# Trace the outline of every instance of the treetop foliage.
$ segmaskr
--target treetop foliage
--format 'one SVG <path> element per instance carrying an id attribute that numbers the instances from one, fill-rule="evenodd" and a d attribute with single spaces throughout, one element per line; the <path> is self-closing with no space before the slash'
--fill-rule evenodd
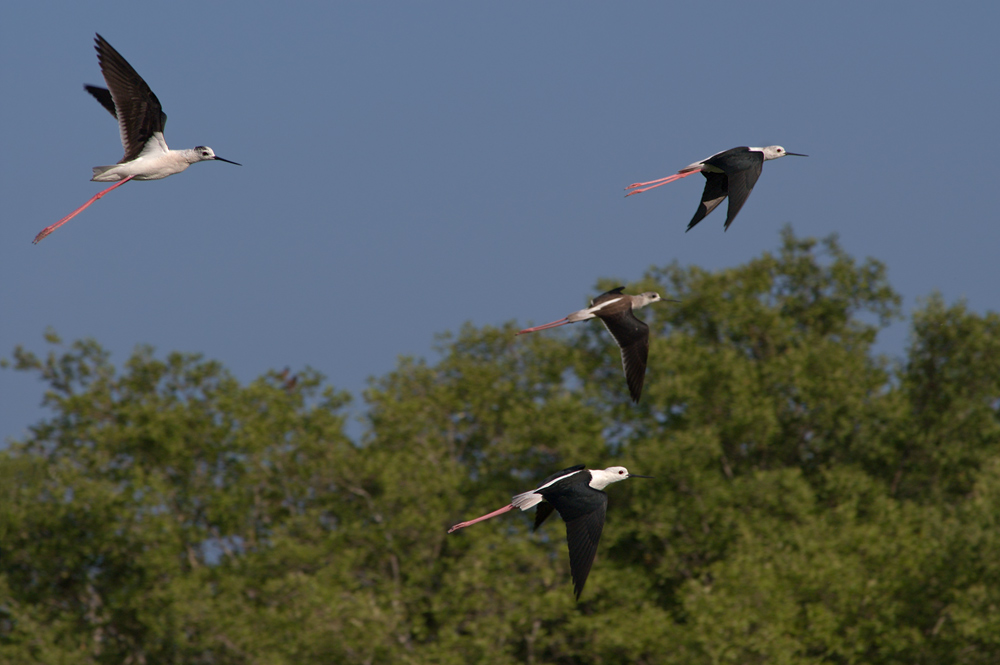
<path id="1" fill-rule="evenodd" d="M 643 401 L 630 404 L 613 339 L 597 324 L 515 338 L 516 325 L 473 327 L 439 338 L 440 361 L 405 358 L 365 391 L 364 434 L 356 441 L 344 434 L 349 396 L 332 388 L 316 371 L 271 372 L 244 386 L 220 364 L 195 354 L 158 355 L 142 346 L 118 369 L 91 339 L 65 345 L 51 332 L 47 355 L 16 348 L 7 365 L 42 379 L 50 415 L 0 453 L 0 662 L 21 663 L 743 663 L 994 663 L 1000 660 L 1000 319 L 930 295 L 912 312 L 910 344 L 901 358 L 880 357 L 871 351 L 879 331 L 901 316 L 900 301 L 878 260 L 853 260 L 834 239 L 801 239 L 786 229 L 778 251 L 716 273 L 675 263 L 652 269 L 628 291 L 654 290 L 681 303 L 659 303 L 641 311 L 652 332 Z M 578 463 L 598 468 L 619 464 L 655 480 L 609 486 L 609 515 L 595 565 L 579 604 L 573 600 L 563 526 L 555 518 L 533 535 L 530 515 L 515 512 L 449 536 L 447 526 L 503 505 L 554 471 Z M 620 283 L 604 279 L 594 293 Z"/>

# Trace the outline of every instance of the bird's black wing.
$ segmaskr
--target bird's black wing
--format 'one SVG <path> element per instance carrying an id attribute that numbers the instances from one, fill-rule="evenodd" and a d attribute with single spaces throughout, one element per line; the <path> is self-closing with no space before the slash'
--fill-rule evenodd
<path id="1" fill-rule="evenodd" d="M 533 531 L 537 531 L 537 530 L 553 512 L 555 510 L 551 503 L 544 501 L 538 504 L 536 511 Z"/>
<path id="2" fill-rule="evenodd" d="M 728 196 L 728 178 L 726 174 L 703 171 L 702 172 L 706 179 L 706 184 L 703 192 L 701 201 L 697 210 L 687 227 L 686 231 L 690 230 L 716 208 Z"/>
<path id="3" fill-rule="evenodd" d="M 726 231 L 746 201 L 760 176 L 764 160 L 762 152 L 752 152 L 748 154 L 752 159 L 752 163 L 747 167 L 728 174 L 729 207 L 724 228 Z"/>
<path id="4" fill-rule="evenodd" d="M 113 99 L 109 90 L 108 89 L 90 85 L 84 85 L 86 91 L 96 98 L 100 104 L 110 112 L 113 117 L 117 119 L 116 109 L 115 108 Z"/>
<path id="5" fill-rule="evenodd" d="M 114 48 L 98 34 L 95 39 L 95 47 L 101 69 L 113 99 L 125 154 L 120 163 L 133 160 L 141 153 L 147 141 L 154 132 L 162 132 L 167 121 L 159 101 L 144 80 Z"/>
<path id="6" fill-rule="evenodd" d="M 559 511 L 566 523 L 568 547 L 569 551 L 571 572 L 576 598 L 579 599 L 594 561 L 601 536 L 606 515 L 607 501 L 607 495 L 603 492 L 594 490 L 600 497 L 600 502 L 593 511 L 568 516 L 565 508 Z"/>
<path id="7" fill-rule="evenodd" d="M 643 386 L 647 363 L 649 345 L 648 326 L 639 320 L 638 324 L 648 332 L 628 346 L 621 348 L 624 373 L 631 397 L 634 403 L 639 402 Z"/>
<path id="8" fill-rule="evenodd" d="M 601 319 L 605 326 L 614 338 L 621 351 L 623 370 L 631 397 L 634 403 L 638 403 L 642 390 L 648 357 L 649 341 L 649 329 L 647 324 L 635 317 L 633 311 L 629 310 L 611 319 Z"/>

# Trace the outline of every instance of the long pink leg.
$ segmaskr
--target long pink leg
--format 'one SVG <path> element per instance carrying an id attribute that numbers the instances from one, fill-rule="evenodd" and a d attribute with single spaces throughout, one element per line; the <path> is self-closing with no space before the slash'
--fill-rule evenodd
<path id="1" fill-rule="evenodd" d="M 699 172 L 701 170 L 691 170 L 693 171 L 682 172 L 663 178 L 646 182 L 634 183 L 626 188 L 626 190 L 634 190 L 625 195 L 626 197 L 646 191 L 669 183 Z M 634 189 L 632 188 L 643 187 L 640 189 Z"/>
<path id="2" fill-rule="evenodd" d="M 33 240 L 33 244 L 36 244 L 53 232 L 55 230 L 67 222 L 101 198 L 107 193 L 133 179 L 136 176 L 129 176 L 110 187 L 96 194 L 83 205 L 71 213 L 54 224 L 42 230 Z"/>
<path id="3" fill-rule="evenodd" d="M 569 316 L 553 322 L 538 326 L 524 329 L 515 334 L 517 335 L 528 333 L 537 331 L 556 327 L 570 323 Z"/>
<path id="4" fill-rule="evenodd" d="M 471 525 L 491 518 L 507 512 L 514 508 L 513 504 L 506 505 L 507 506 L 475 519 L 457 524 L 448 529 L 448 533 L 451 533 L 455 531 Z"/>

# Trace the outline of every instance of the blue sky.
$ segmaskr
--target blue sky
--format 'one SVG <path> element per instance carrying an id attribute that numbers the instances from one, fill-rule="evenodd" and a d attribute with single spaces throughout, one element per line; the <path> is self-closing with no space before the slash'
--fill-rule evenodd
<path id="1" fill-rule="evenodd" d="M 399 355 L 431 356 L 435 333 L 475 325 L 550 321 L 584 305 L 599 277 L 638 280 L 646 268 L 676 260 L 713 269 L 736 265 L 775 247 L 785 223 L 804 237 L 837 233 L 851 254 L 883 260 L 908 309 L 935 289 L 980 311 L 1000 310 L 996 161 L 1000 116 L 998 6 L 909 3 L 434 3 L 61 3 L 9 3 L 0 12 L 3 100 L 0 104 L 0 175 L 4 204 L 0 234 L 0 357 L 20 344 L 44 353 L 43 331 L 52 326 L 66 341 L 93 336 L 121 363 L 137 344 L 206 354 L 248 381 L 271 368 L 314 366 L 337 387 L 359 394 L 369 378 L 392 370 Z M 169 116 L 166 138 L 173 149 L 206 144 L 243 167 L 207 162 L 163 181 L 127 183 L 36 246 L 34 234 L 80 205 L 102 186 L 89 181 L 91 166 L 115 163 L 122 154 L 115 123 L 81 86 L 103 83 L 91 42 L 98 31 L 146 78 Z M 638 196 L 622 198 L 628 183 L 665 176 L 696 160 L 733 146 L 772 144 L 811 156 L 769 162 L 752 196 L 727 234 L 722 209 L 685 235 L 683 231 L 701 196 L 702 179 L 690 178 Z M 43 386 L 31 376 L 0 370 L 0 438 L 19 437 L 45 413 L 39 407 Z M 902 323 L 885 334 L 880 349 L 902 354 L 908 331 Z"/>

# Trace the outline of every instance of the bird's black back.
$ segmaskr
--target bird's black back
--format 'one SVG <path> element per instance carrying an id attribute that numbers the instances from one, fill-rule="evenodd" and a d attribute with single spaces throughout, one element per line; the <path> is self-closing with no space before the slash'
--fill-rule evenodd
<path id="1" fill-rule="evenodd" d="M 591 307 L 598 305 L 614 297 L 620 297 L 625 287 L 623 286 L 619 286 L 597 296 L 591 300 Z"/>
<path id="2" fill-rule="evenodd" d="M 543 487 L 545 485 L 562 476 L 568 476 L 574 473 L 585 469 L 585 465 L 579 464 L 562 470 L 552 474 L 540 483 L 539 482 L 539 487 Z"/>
<path id="3" fill-rule="evenodd" d="M 554 508 L 551 503 L 543 502 L 537 506 L 533 530 L 537 530 L 553 512 Z M 579 464 L 559 471 L 544 479 L 538 486 L 542 487 L 556 479 L 565 476 L 569 476 L 577 472 L 585 469 L 585 465 Z M 546 495 L 542 493 L 543 498 Z"/>

